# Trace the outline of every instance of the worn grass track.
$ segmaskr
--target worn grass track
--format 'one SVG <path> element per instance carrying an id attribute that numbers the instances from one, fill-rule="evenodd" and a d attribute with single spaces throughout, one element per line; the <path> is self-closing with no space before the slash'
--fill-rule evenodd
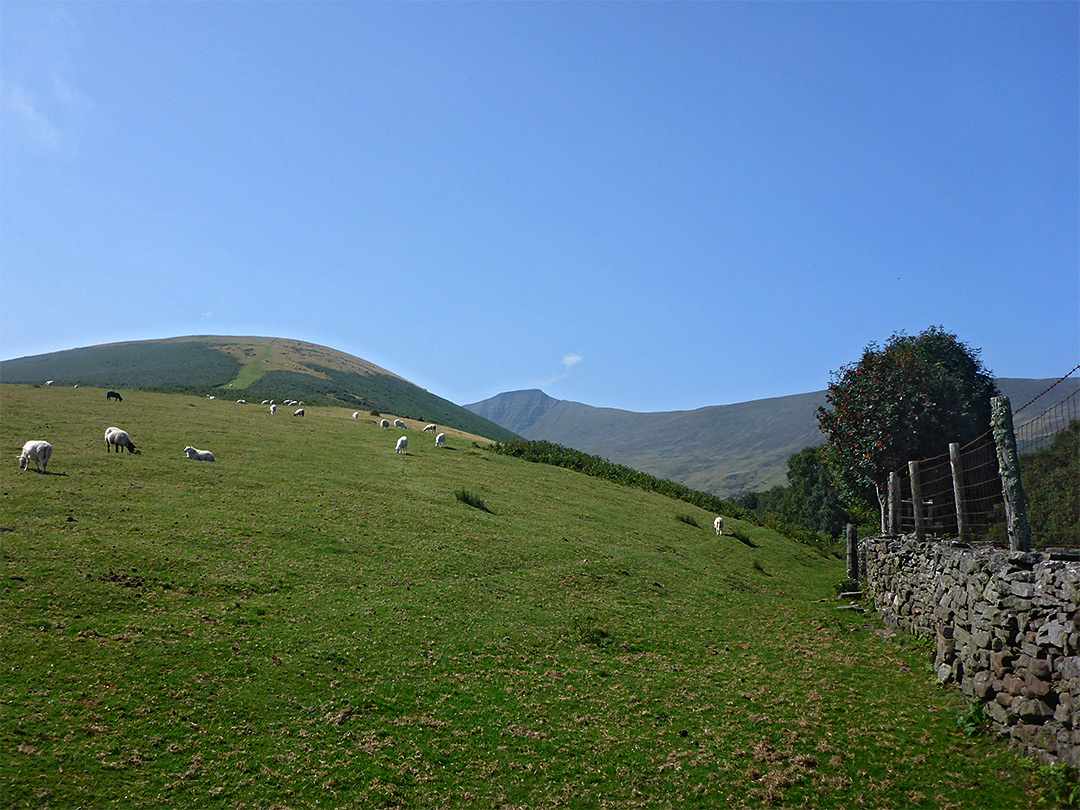
<path id="1" fill-rule="evenodd" d="M 453 432 L 444 451 L 412 423 L 408 456 L 392 451 L 400 430 L 382 431 L 368 414 L 354 422 L 348 409 L 309 408 L 304 419 L 229 402 L 135 392 L 108 403 L 102 390 L 2 385 L 0 434 L 10 460 L 0 468 L 1 805 L 13 807 L 447 807 L 932 807 L 1025 807 L 1029 773 L 1002 744 L 962 737 L 954 721 L 965 709 L 956 693 L 933 685 L 923 649 L 875 634 L 876 620 L 837 612 L 829 600 L 842 566 L 771 532 L 731 520 L 757 547 L 713 535 L 711 516 L 686 505 L 570 472 L 495 455 Z M 14 457 L 30 438 L 46 438 L 56 449 L 47 475 L 19 472 Z M 106 454 L 102 435 L 109 424 L 128 429 L 141 454 Z M 181 451 L 188 444 L 215 452 L 215 464 L 187 461 Z M 483 499 L 490 513 L 457 500 L 461 488 Z"/>

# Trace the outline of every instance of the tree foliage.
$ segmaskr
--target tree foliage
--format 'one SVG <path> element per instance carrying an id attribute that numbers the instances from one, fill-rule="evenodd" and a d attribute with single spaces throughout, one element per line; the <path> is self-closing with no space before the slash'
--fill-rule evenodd
<path id="1" fill-rule="evenodd" d="M 991 398 L 999 393 L 989 372 L 980 364 L 978 349 L 972 349 L 941 327 L 931 327 L 914 337 L 901 333 L 892 335 L 884 348 L 871 342 L 858 362 L 833 371 L 826 398 L 828 406 L 817 410 L 819 426 L 827 438 L 825 454 L 844 502 L 854 509 L 867 503 L 875 493 L 881 506 L 889 472 L 900 470 L 907 461 L 925 459 L 946 452 L 949 442 L 967 443 L 989 428 Z"/>
<path id="2" fill-rule="evenodd" d="M 1028 503 L 1028 515 L 1034 540 L 1038 546 L 1080 546 L 1080 422 L 1073 421 L 1067 428 L 1056 435 L 1051 445 L 1043 450 L 1020 457 L 1021 472 Z"/>
<path id="3" fill-rule="evenodd" d="M 791 521 L 810 529 L 822 531 L 834 537 L 839 537 L 849 519 L 825 461 L 823 447 L 808 447 L 788 459 L 787 485 L 780 506 L 781 515 Z"/>

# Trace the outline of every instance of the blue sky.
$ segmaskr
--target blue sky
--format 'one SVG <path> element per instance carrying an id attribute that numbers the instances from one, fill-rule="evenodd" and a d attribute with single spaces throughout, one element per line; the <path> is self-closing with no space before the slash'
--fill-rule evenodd
<path id="1" fill-rule="evenodd" d="M 620 3 L 36 3 L 5 1 L 0 9 L 0 356 L 5 359 L 108 342 L 195 334 L 270 335 L 316 342 L 368 359 L 460 405 L 515 389 L 539 387 L 556 398 L 639 411 L 679 410 L 824 389 L 831 371 L 858 358 L 866 344 L 940 324 L 974 348 L 998 377 L 1058 377 L 1080 362 L 1080 4 L 1070 2 Z"/>

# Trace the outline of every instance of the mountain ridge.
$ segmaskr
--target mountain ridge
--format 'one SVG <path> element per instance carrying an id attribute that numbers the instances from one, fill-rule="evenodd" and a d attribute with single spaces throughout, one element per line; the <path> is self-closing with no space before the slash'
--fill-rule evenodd
<path id="1" fill-rule="evenodd" d="M 645 413 L 598 407 L 553 398 L 537 388 L 504 393 L 464 407 L 528 439 L 547 440 L 726 498 L 786 483 L 787 460 L 806 447 L 825 443 L 815 416 L 816 408 L 826 404 L 826 390 L 688 410 Z M 999 377 L 995 382 L 1018 410 L 1043 393 L 1055 380 Z M 1080 381 L 1070 380 L 1060 391 L 1065 397 L 1080 387 Z"/>

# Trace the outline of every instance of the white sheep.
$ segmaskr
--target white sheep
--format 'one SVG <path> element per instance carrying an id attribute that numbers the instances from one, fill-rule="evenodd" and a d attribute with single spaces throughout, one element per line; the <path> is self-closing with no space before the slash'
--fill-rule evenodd
<path id="1" fill-rule="evenodd" d="M 406 425 L 403 421 L 399 419 L 395 419 L 394 422 L 394 426 L 397 427 L 404 428 L 402 429 L 407 429 Z"/>
<path id="2" fill-rule="evenodd" d="M 294 413 L 293 415 L 296 416 L 303 417 L 305 413 L 304 409 L 302 408 L 298 408 Z"/>
<path id="3" fill-rule="evenodd" d="M 247 404 L 246 400 L 240 399 L 241 400 L 237 400 L 237 404 L 247 405 L 245 404 Z"/>
<path id="4" fill-rule="evenodd" d="M 47 386 L 51 386 L 54 384 L 54 380 L 49 380 L 45 382 L 46 387 Z"/>
<path id="5" fill-rule="evenodd" d="M 397 441 L 395 451 L 396 449 L 396 453 L 403 454 L 401 453 L 407 454 L 408 438 L 405 436 L 401 436 Z"/>
<path id="6" fill-rule="evenodd" d="M 269 400 L 264 400 L 260 403 L 265 406 L 271 404 Z"/>
<path id="7" fill-rule="evenodd" d="M 277 408 L 276 404 L 271 404 L 270 407 L 270 411 L 271 415 L 272 415 L 276 414 L 276 410 Z"/>
<path id="8" fill-rule="evenodd" d="M 211 451 L 199 450 L 190 446 L 186 446 L 184 451 L 188 459 L 202 461 L 214 462 L 215 458 Z"/>
<path id="9" fill-rule="evenodd" d="M 424 432 L 430 432 L 434 433 L 437 432 L 437 426 L 434 424 L 427 424 L 423 429 Z"/>
<path id="10" fill-rule="evenodd" d="M 360 416 L 358 412 L 353 412 L 352 417 L 353 420 L 358 420 Z"/>
<path id="11" fill-rule="evenodd" d="M 714 521 L 713 525 L 717 536 L 722 535 L 723 523 L 723 519 L 721 516 L 717 516 Z"/>
<path id="12" fill-rule="evenodd" d="M 435 439 L 435 447 L 444 447 L 446 439 L 446 433 L 438 433 Z"/>
<path id="13" fill-rule="evenodd" d="M 135 453 L 136 449 L 127 432 L 115 427 L 108 427 L 105 433 L 105 441 L 108 453 L 115 446 L 118 452 L 122 453 L 125 447 L 130 453 Z"/>
<path id="14" fill-rule="evenodd" d="M 381 428 L 386 429 L 390 428 L 390 422 L 386 419 L 381 419 L 380 424 Z"/>
<path id="15" fill-rule="evenodd" d="M 32 440 L 25 443 L 19 457 L 19 463 L 20 469 L 25 470 L 29 469 L 30 460 L 34 462 L 39 473 L 44 473 L 48 462 L 51 457 L 52 451 L 52 447 L 47 441 L 41 440 Z"/>

